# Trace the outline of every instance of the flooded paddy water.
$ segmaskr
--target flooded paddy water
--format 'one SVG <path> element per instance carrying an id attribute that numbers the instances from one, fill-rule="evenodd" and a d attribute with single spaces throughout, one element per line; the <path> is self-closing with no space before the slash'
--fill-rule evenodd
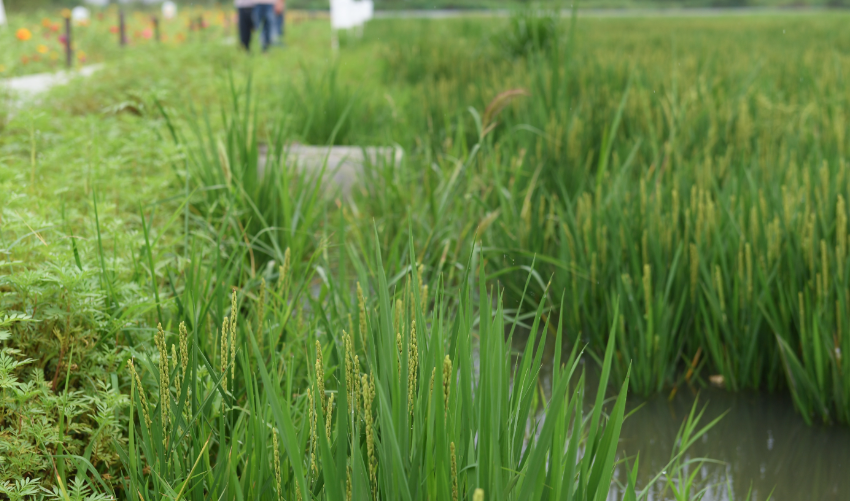
<path id="1" fill-rule="evenodd" d="M 795 410 L 789 396 L 754 393 L 731 393 L 716 389 L 704 389 L 699 392 L 699 406 L 707 405 L 703 424 L 728 411 L 721 421 L 691 448 L 689 458 L 703 457 L 722 462 L 722 464 L 704 464 L 699 476 L 709 488 L 704 499 L 708 501 L 728 500 L 730 489 L 736 499 L 744 499 L 752 487 L 752 501 L 763 501 L 769 498 L 774 501 L 850 500 L 850 430 L 842 426 L 807 425 Z M 645 483 L 664 468 L 675 445 L 676 433 L 689 412 L 696 396 L 692 394 L 680 394 L 671 401 L 661 395 L 645 400 L 631 395 L 628 403 L 632 409 L 643 404 L 623 425 L 620 444 L 621 455 L 631 457 L 640 452 L 639 481 Z M 673 494 L 660 488 L 655 490 L 650 500 L 674 499 Z M 618 477 L 625 480 L 625 470 L 620 469 Z"/>
<path id="2" fill-rule="evenodd" d="M 751 490 L 751 501 L 845 501 L 850 499 L 850 428 L 838 425 L 806 424 L 787 393 L 747 392 L 734 393 L 716 388 L 690 388 L 684 387 L 671 400 L 666 393 L 643 399 L 630 391 L 626 412 L 635 411 L 624 421 L 619 444 L 619 460 L 627 459 L 630 469 L 639 452 L 638 488 L 643 489 L 668 465 L 676 445 L 677 433 L 696 402 L 698 411 L 705 410 L 698 429 L 722 415 L 722 419 L 693 445 L 683 458 L 683 462 L 703 458 L 710 461 L 692 464 L 700 469 L 694 492 L 705 489 L 703 501 L 742 501 Z M 591 408 L 598 384 L 598 364 L 586 356 L 581 365 L 587 372 L 585 407 Z M 650 488 L 648 501 L 672 501 L 676 499 L 663 477 Z M 543 363 L 541 381 L 546 395 L 551 391 L 551 364 Z M 626 483 L 626 467 L 622 462 L 615 471 L 615 482 Z M 623 500 L 623 491 L 615 484 L 609 493 L 608 501 Z M 526 334 L 516 334 L 513 347 L 519 352 L 525 346 Z M 552 342 L 547 342 L 544 360 L 552 360 Z M 609 397 L 616 396 L 614 384 L 609 386 Z M 570 352 L 565 351 L 562 359 L 566 360 Z"/>

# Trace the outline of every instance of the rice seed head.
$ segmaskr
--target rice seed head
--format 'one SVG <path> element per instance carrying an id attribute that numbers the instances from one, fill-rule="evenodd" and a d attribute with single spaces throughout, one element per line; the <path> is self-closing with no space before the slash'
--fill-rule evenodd
<path id="1" fill-rule="evenodd" d="M 726 321 L 726 307 L 722 275 L 720 266 L 715 264 L 715 274 L 714 272 L 715 286 L 717 292 L 721 310 L 722 320 L 725 325 Z"/>
<path id="2" fill-rule="evenodd" d="M 421 307 L 423 318 L 427 313 L 427 309 L 429 302 L 429 286 L 426 284 L 422 286 L 421 297 Z"/>
<path id="3" fill-rule="evenodd" d="M 705 223 L 705 199 L 703 190 L 698 190 L 698 195 L 696 199 L 696 223 L 694 239 L 697 243 L 700 243 L 702 238 L 703 230 Z"/>
<path id="4" fill-rule="evenodd" d="M 231 298 L 231 307 L 230 324 L 231 340 L 235 331 L 237 319 L 237 315 L 238 309 L 236 288 L 233 288 Z"/>
<path id="5" fill-rule="evenodd" d="M 450 442 L 451 465 L 452 487 L 452 497 L 453 501 L 458 501 L 459 497 L 458 486 L 458 479 L 457 468 L 456 451 L 455 442 Z"/>
<path id="6" fill-rule="evenodd" d="M 179 346 L 182 380 L 185 380 L 188 368 L 189 359 L 188 348 L 188 332 L 184 321 L 179 324 Z"/>
<path id="7" fill-rule="evenodd" d="M 363 388 L 363 396 L 364 418 L 366 431 L 367 451 L 368 465 L 370 480 L 374 486 L 376 483 L 377 459 L 375 455 L 374 432 L 374 424 L 372 416 L 372 404 L 374 396 L 370 386 L 369 378 L 364 374 L 361 379 L 361 383 Z M 374 377 L 372 377 L 372 387 L 374 384 Z"/>
<path id="8" fill-rule="evenodd" d="M 679 222 L 679 207 L 680 203 L 679 198 L 679 194 L 677 190 L 673 188 L 671 196 L 671 222 L 675 232 L 677 231 Z"/>
<path id="9" fill-rule="evenodd" d="M 753 294 L 753 272 L 752 253 L 752 249 L 750 243 L 745 244 L 746 269 L 747 277 L 747 298 L 749 302 L 752 302 Z"/>
<path id="10" fill-rule="evenodd" d="M 316 353 L 315 369 L 316 371 L 317 395 L 316 396 L 321 404 L 324 413 L 327 414 L 327 398 L 325 394 L 324 378 L 323 359 L 322 350 L 320 342 L 317 339 L 315 343 Z"/>
<path id="11" fill-rule="evenodd" d="M 597 255 L 594 251 L 591 258 L 591 271 L 590 275 L 591 285 L 591 293 L 592 297 L 596 297 L 596 288 L 598 279 L 597 276 L 598 271 L 597 270 Z"/>
<path id="12" fill-rule="evenodd" d="M 780 257 L 781 228 L 779 217 L 774 217 L 773 221 L 768 226 L 768 262 L 771 266 Z"/>
<path id="13" fill-rule="evenodd" d="M 447 418 L 448 411 L 449 407 L 449 403 L 451 384 L 451 380 L 453 372 L 452 369 L 452 362 L 448 354 L 444 357 L 443 366 L 443 385 L 445 408 L 445 413 Z"/>
<path id="14" fill-rule="evenodd" d="M 794 200 L 793 195 L 784 184 L 781 188 L 782 196 L 782 203 L 783 215 L 786 227 L 790 227 L 792 220 L 793 213 L 794 207 Z"/>
<path id="15" fill-rule="evenodd" d="M 234 288 L 232 293 L 231 306 L 231 321 L 229 335 L 230 333 L 230 355 L 231 377 L 232 386 L 235 381 L 235 375 L 236 339 L 237 311 L 238 313 L 236 289 Z"/>
<path id="16" fill-rule="evenodd" d="M 357 385 L 356 381 L 357 377 L 355 370 L 353 343 L 350 336 L 344 331 L 342 337 L 343 342 L 345 363 L 345 375 L 347 394 L 347 398 L 352 412 L 356 412 L 357 404 Z"/>
<path id="17" fill-rule="evenodd" d="M 396 340 L 397 348 L 397 362 L 398 360 L 397 367 L 398 377 L 401 378 L 401 363 L 403 352 L 403 345 L 401 333 L 397 332 Z"/>
<path id="18" fill-rule="evenodd" d="M 278 286 L 279 294 L 285 301 L 286 294 L 288 290 L 290 270 L 290 248 L 287 248 L 285 252 L 283 265 L 279 267 L 279 275 Z"/>
<path id="19" fill-rule="evenodd" d="M 362 396 L 362 391 L 361 380 L 359 376 L 360 364 L 358 355 L 354 355 L 354 391 L 356 392 L 353 399 L 354 403 L 354 408 L 355 412 L 359 411 L 360 407 L 360 403 Z"/>
<path id="20" fill-rule="evenodd" d="M 403 320 L 402 318 L 402 314 L 404 310 L 404 307 L 401 299 L 397 299 L 395 303 L 394 316 L 394 322 L 393 324 L 397 332 L 401 330 Z"/>
<path id="21" fill-rule="evenodd" d="M 651 268 L 649 264 L 645 264 L 644 267 L 642 280 L 643 284 L 644 294 L 646 305 L 646 313 L 647 319 L 651 319 L 651 306 L 653 298 L 652 291 L 652 287 Z"/>
<path id="22" fill-rule="evenodd" d="M 177 370 L 178 358 L 177 352 L 175 344 L 171 344 L 171 371 L 175 373 L 175 378 L 174 383 L 176 390 L 176 401 L 179 402 L 181 395 L 181 379 L 180 377 L 181 373 Z"/>
<path id="23" fill-rule="evenodd" d="M 273 428 L 273 445 L 274 457 L 275 475 L 275 479 L 277 491 L 277 497 L 278 501 L 283 501 L 282 486 L 282 481 L 280 463 L 280 455 L 278 433 L 277 428 Z"/>
<path id="24" fill-rule="evenodd" d="M 226 393 L 227 390 L 227 367 L 229 359 L 229 339 L 228 332 L 230 324 L 228 317 L 225 317 L 222 324 L 221 333 L 221 351 L 220 360 L 222 376 L 221 384 L 222 388 Z"/>
<path id="25" fill-rule="evenodd" d="M 313 471 L 314 475 L 318 475 L 318 471 L 316 459 L 317 437 L 317 421 L 315 407 L 315 402 L 313 392 L 314 390 L 311 385 L 307 392 L 308 398 L 308 415 L 310 426 L 310 464 Z"/>
<path id="26" fill-rule="evenodd" d="M 151 427 L 151 418 L 150 418 L 148 405 L 140 378 L 135 368 L 134 363 L 132 358 L 129 358 L 127 364 L 130 372 L 135 381 L 141 401 L 145 423 L 149 431 Z"/>
<path id="27" fill-rule="evenodd" d="M 418 349 L 416 333 L 416 323 L 414 319 L 411 323 L 411 329 L 410 340 L 408 348 L 408 397 L 409 411 L 412 417 L 414 411 L 414 403 L 416 391 L 416 384 L 418 373 Z"/>
<path id="28" fill-rule="evenodd" d="M 325 417 L 325 424 L 326 438 L 330 441 L 331 436 L 333 407 L 335 394 L 332 393 L 329 398 L 326 412 Z"/>
<path id="29" fill-rule="evenodd" d="M 351 501 L 352 497 L 352 485 L 351 470 L 351 466 L 349 465 L 347 469 L 346 495 L 346 499 L 347 501 Z"/>
<path id="30" fill-rule="evenodd" d="M 473 494 L 473 501 L 484 501 L 484 490 L 480 488 L 476 488 Z"/>
<path id="31" fill-rule="evenodd" d="M 164 332 L 161 324 L 158 324 L 155 338 L 155 342 L 159 350 L 160 360 L 159 364 L 160 380 L 160 401 L 161 415 L 163 431 L 166 431 L 169 420 L 170 402 L 169 388 L 170 384 L 169 371 L 169 364 Z M 167 447 L 167 434 L 163 432 L 163 444 Z"/>

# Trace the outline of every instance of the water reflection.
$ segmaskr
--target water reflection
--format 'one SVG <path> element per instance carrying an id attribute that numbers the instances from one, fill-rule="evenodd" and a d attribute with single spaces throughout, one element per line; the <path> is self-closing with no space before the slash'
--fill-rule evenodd
<path id="1" fill-rule="evenodd" d="M 627 412 L 642 406 L 624 422 L 620 442 L 620 458 L 629 458 L 629 465 L 634 464 L 634 456 L 640 451 L 638 487 L 642 488 L 667 466 L 674 448 L 677 433 L 698 397 L 700 410 L 705 406 L 702 426 L 728 411 L 725 417 L 690 449 L 686 459 L 705 458 L 721 462 L 703 464 L 697 476 L 700 489 L 705 489 L 704 501 L 743 501 L 752 488 L 751 501 L 850 501 L 850 426 L 806 425 L 794 408 L 790 396 L 748 392 L 733 394 L 713 387 L 692 391 L 681 391 L 672 401 L 661 395 L 644 400 L 630 393 L 627 404 Z M 598 385 L 598 365 L 587 357 L 581 363 L 579 370 L 585 369 L 587 374 L 586 409 L 591 408 Z M 551 393 L 553 343 L 548 339 L 541 375 L 543 388 L 547 395 Z M 648 497 L 649 501 L 675 501 L 673 493 L 665 490 L 663 481 L 653 486 Z M 526 343 L 526 331 L 521 331 L 514 338 L 514 348 L 519 354 Z M 613 485 L 607 499 L 621 501 L 624 494 Z M 615 480 L 626 483 L 626 468 L 621 465 L 615 472 Z M 569 354 L 566 347 L 561 359 L 566 360 Z M 615 388 L 610 387 L 609 396 L 616 396 Z"/>
<path id="2" fill-rule="evenodd" d="M 728 414 L 701 440 L 692 447 L 689 457 L 705 457 L 722 461 L 723 465 L 705 464 L 697 476 L 709 485 L 705 501 L 730 500 L 729 492 L 738 500 L 744 499 L 752 485 L 753 501 L 764 501 L 771 493 L 773 501 L 850 500 L 850 430 L 843 427 L 807 426 L 795 412 L 790 398 L 784 395 L 732 394 L 723 391 L 706 389 L 700 392 L 700 405 L 707 404 L 704 424 L 728 410 Z M 644 401 L 632 396 L 629 404 L 632 408 L 645 403 L 623 426 L 620 445 L 621 455 L 632 457 L 640 451 L 639 480 L 644 484 L 668 464 L 678 430 L 694 402 L 695 395 L 682 395 L 670 401 L 660 396 Z M 651 500 L 674 499 L 671 492 L 664 493 L 660 485 L 652 491 Z M 617 477 L 625 480 L 625 472 L 622 468 Z M 623 499 L 615 491 L 613 499 Z"/>

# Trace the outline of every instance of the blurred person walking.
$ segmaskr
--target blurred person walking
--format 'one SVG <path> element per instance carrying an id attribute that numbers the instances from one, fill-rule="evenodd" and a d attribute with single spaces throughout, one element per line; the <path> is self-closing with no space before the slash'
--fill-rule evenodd
<path id="1" fill-rule="evenodd" d="M 238 16 L 237 24 L 238 23 L 239 38 L 242 45 L 246 52 L 250 50 L 251 37 L 254 24 L 253 20 L 254 14 L 254 9 L 256 5 L 256 0 L 234 0 Z"/>
<path id="2" fill-rule="evenodd" d="M 262 50 L 265 52 L 271 44 L 276 23 L 275 16 L 275 6 L 278 0 L 254 0 L 254 26 L 261 31 Z"/>
<path id="3" fill-rule="evenodd" d="M 286 3 L 285 0 L 278 0 L 275 6 L 276 34 L 276 38 L 279 44 L 283 45 L 285 18 Z"/>

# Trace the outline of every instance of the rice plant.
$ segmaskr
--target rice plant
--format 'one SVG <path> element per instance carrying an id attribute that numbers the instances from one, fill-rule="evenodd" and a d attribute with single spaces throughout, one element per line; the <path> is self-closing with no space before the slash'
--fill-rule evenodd
<path id="1" fill-rule="evenodd" d="M 541 334 L 551 328 L 538 308 L 524 352 L 513 354 L 505 316 L 498 291 L 491 294 L 481 273 L 477 305 L 470 285 L 454 298 L 442 290 L 439 280 L 430 290 L 414 272 L 389 287 L 380 255 L 374 256 L 375 280 L 358 289 L 350 314 L 310 302 L 317 315 L 295 326 L 277 323 L 266 312 L 285 307 L 292 278 L 283 270 L 275 286 L 269 283 L 253 298 L 235 288 L 221 312 L 228 315 L 205 326 L 202 310 L 189 316 L 192 332 L 184 321 L 172 336 L 160 329 L 157 339 L 158 353 L 128 361 L 134 410 L 131 414 L 129 444 L 122 457 L 130 476 L 125 488 L 129 498 L 176 497 L 189 499 L 263 497 L 283 499 L 395 499 L 434 498 L 457 499 L 604 499 L 609 492 L 628 384 L 624 383 L 607 417 L 602 414 L 617 335 L 612 328 L 595 403 L 587 415 L 583 412 L 584 374 L 579 372 L 577 345 L 565 361 L 556 350 L 553 392 L 543 398 L 537 384 L 543 355 Z M 215 285 L 198 304 L 216 305 L 229 291 Z M 558 322 L 556 344 L 561 347 L 563 325 Z M 147 373 L 155 383 L 152 390 L 142 380 Z M 641 498 L 632 485 L 628 488 L 630 498 Z M 296 338 L 278 338 L 281 329 Z M 546 418 L 535 418 L 541 409 Z"/>

